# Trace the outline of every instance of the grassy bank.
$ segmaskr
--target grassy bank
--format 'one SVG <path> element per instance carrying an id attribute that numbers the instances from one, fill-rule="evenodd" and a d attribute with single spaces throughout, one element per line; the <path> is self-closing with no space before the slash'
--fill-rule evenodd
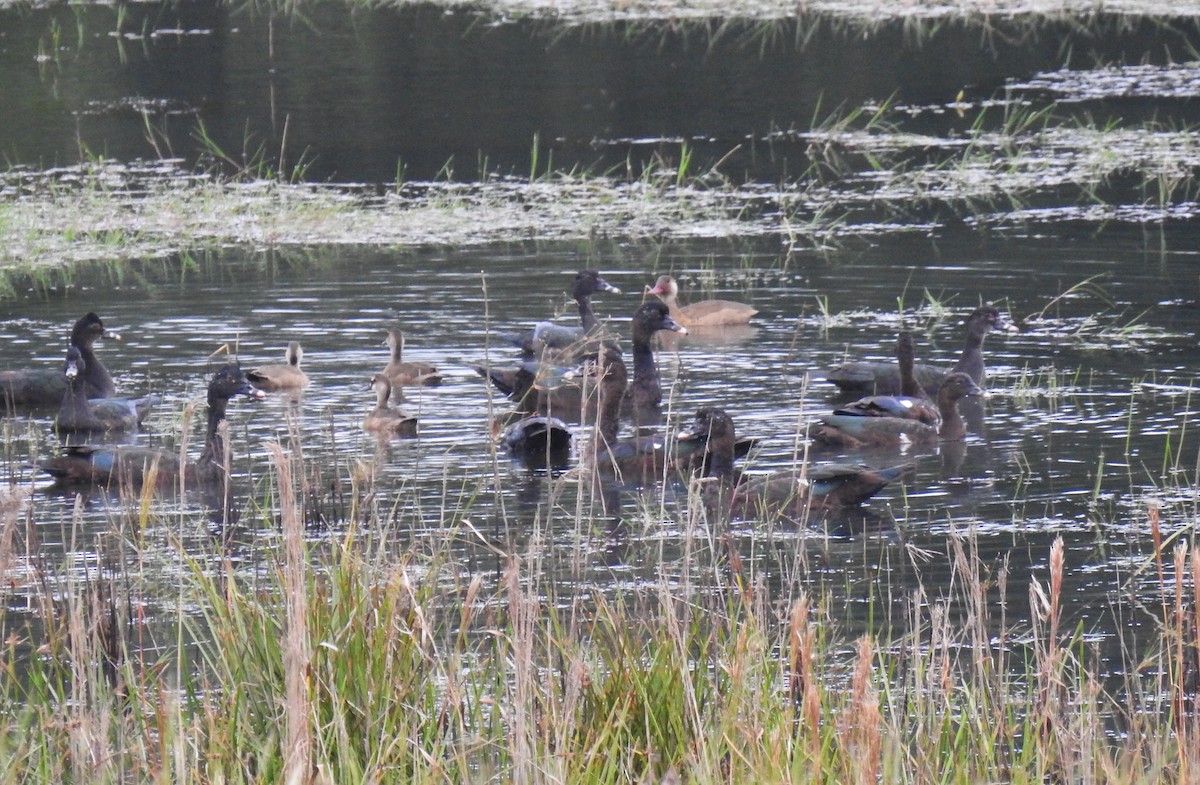
<path id="1" fill-rule="evenodd" d="M 1153 633 L 1122 642 L 1116 662 L 1070 620 L 1087 598 L 1064 597 L 1062 543 L 1051 549 L 1043 575 L 1031 586 L 1007 586 L 1004 566 L 979 562 L 971 533 L 949 538 L 944 553 L 922 555 L 951 565 L 952 581 L 913 593 L 904 630 L 881 627 L 868 636 L 847 635 L 843 610 L 811 575 L 783 591 L 747 570 L 728 536 L 701 516 L 676 522 L 691 544 L 683 559 L 660 557 L 658 579 L 608 594 L 558 582 L 543 564 L 536 537 L 519 553 L 490 542 L 502 569 L 467 571 L 447 558 L 449 539 L 481 536 L 467 520 L 446 520 L 444 531 L 397 550 L 385 515 L 331 538 L 306 535 L 296 456 L 272 450 L 281 536 L 268 570 L 247 575 L 223 552 L 178 554 L 189 566 L 179 587 L 140 579 L 141 557 L 172 539 L 169 517 L 117 535 L 85 583 L 36 560 L 24 624 L 10 619 L 0 681 L 0 744 L 6 763 L 0 780 L 27 782 L 216 782 L 877 783 L 975 782 L 1186 783 L 1200 777 L 1200 716 L 1195 705 L 1200 661 L 1200 553 L 1182 545 L 1157 549 L 1137 590 L 1123 594 L 1115 613 L 1154 618 Z M 9 554 L 32 534 L 23 496 L 4 498 L 4 541 Z M 1008 595 L 1029 591 L 1031 617 L 1009 615 Z M 131 519 L 145 500 L 127 498 Z"/>

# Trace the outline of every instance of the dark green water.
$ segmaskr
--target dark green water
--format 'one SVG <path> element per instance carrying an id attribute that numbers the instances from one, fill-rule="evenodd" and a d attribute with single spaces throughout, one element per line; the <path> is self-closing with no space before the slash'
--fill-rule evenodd
<path id="1" fill-rule="evenodd" d="M 1008 30 L 1000 19 L 991 31 L 960 25 L 886 25 L 869 35 L 813 16 L 779 22 L 668 26 L 650 30 L 626 24 L 558 28 L 545 22 L 494 24 L 474 14 L 421 6 L 350 13 L 340 4 L 316 4 L 297 17 L 269 16 L 232 3 L 139 3 L 0 11 L 0 63 L 6 110 L 0 118 L 0 150 L 8 162 L 57 167 L 104 155 L 122 160 L 176 156 L 190 162 L 208 160 L 200 129 L 236 164 L 291 168 L 300 163 L 309 179 L 377 183 L 446 177 L 473 180 L 485 173 L 529 174 L 535 137 L 539 142 L 538 169 L 637 172 L 660 157 L 675 162 L 682 141 L 692 146 L 694 172 L 718 162 L 728 178 L 772 183 L 799 176 L 810 166 L 808 140 L 792 138 L 828 117 L 891 101 L 902 109 L 884 117 L 908 131 L 944 137 L 976 126 L 977 116 L 947 110 L 957 98 L 976 103 L 1002 96 L 1006 82 L 1065 67 L 1094 69 L 1097 63 L 1161 64 L 1188 59 L 1196 21 L 1142 22 L 1100 16 L 1085 29 L 1069 21 Z M 1194 101 L 1123 92 L 1082 102 L 1071 110 L 1100 122 L 1172 117 L 1181 125 L 1198 120 Z M 1047 91 L 1032 85 L 1016 95 L 1040 103 Z M 1003 111 L 994 111 L 981 127 L 1002 123 Z"/>

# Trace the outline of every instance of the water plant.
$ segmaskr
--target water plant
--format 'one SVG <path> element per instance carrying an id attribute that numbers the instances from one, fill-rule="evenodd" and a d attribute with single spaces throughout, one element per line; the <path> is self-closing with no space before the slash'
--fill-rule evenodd
<path id="1" fill-rule="evenodd" d="M 1194 620 L 1200 556 L 1187 542 L 1159 536 L 1137 581 L 1147 600 L 1113 610 L 1157 618 L 1123 645 L 1128 668 L 1097 668 L 1106 658 L 1074 618 L 1081 609 L 1064 590 L 1065 552 L 1057 541 L 1025 601 L 1007 585 L 1007 567 L 982 560 L 974 530 L 952 533 L 942 556 L 954 580 L 928 580 L 864 632 L 838 597 L 845 587 L 822 581 L 794 555 L 787 571 L 802 581 L 776 586 L 741 556 L 752 545 L 700 530 L 701 517 L 679 521 L 695 540 L 686 566 L 664 557 L 654 568 L 661 580 L 609 594 L 577 590 L 548 579 L 537 536 L 522 550 L 496 548 L 498 575 L 462 573 L 445 548 L 467 522 L 402 546 L 382 520 L 315 541 L 304 533 L 302 467 L 295 452 L 275 447 L 271 459 L 282 535 L 271 570 L 246 572 L 218 552 L 190 555 L 179 590 L 149 579 L 141 556 L 177 526 L 158 516 L 141 539 L 103 545 L 88 579 L 57 583 L 54 565 L 38 562 L 30 609 L 37 622 L 9 628 L 0 680 L 0 733 L 12 774 L 30 782 L 162 778 L 177 782 L 348 781 L 403 782 L 805 782 L 817 777 L 848 782 L 1065 778 L 1080 782 L 1188 781 L 1198 766 L 1194 701 L 1200 642 Z M 11 492 L 2 501 L 6 561 L 30 499 Z M 156 622 L 140 610 L 166 601 L 176 609 Z M 910 565 L 920 575 L 929 552 Z"/>

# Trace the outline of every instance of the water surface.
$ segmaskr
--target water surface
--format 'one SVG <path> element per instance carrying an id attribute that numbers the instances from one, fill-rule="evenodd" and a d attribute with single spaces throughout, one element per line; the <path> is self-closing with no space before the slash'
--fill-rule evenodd
<path id="1" fill-rule="evenodd" d="M 961 319 L 980 301 L 997 303 L 1024 327 L 1020 335 L 993 335 L 986 346 L 991 379 L 983 428 L 960 450 L 921 449 L 843 456 L 877 463 L 914 462 L 915 476 L 871 501 L 868 529 L 836 523 L 806 528 L 752 521 L 737 522 L 730 535 L 781 598 L 817 581 L 844 593 L 851 617 L 887 608 L 874 586 L 899 599 L 921 586 L 934 593 L 949 568 L 946 537 L 975 528 L 984 562 L 1010 570 L 1009 603 L 1023 605 L 1029 579 L 1043 576 L 1050 543 L 1061 535 L 1068 542 L 1069 603 L 1099 637 L 1113 634 L 1107 606 L 1148 557 L 1147 502 L 1161 503 L 1169 530 L 1188 525 L 1194 508 L 1191 412 L 1199 328 L 1193 231 L 1163 232 L 1158 252 L 1148 256 L 1142 233 L 1118 229 L 1068 244 L 1034 237 L 981 243 L 968 233 L 934 243 L 905 238 L 866 249 L 783 261 L 767 243 L 612 246 L 583 256 L 577 248 L 504 246 L 424 252 L 342 248 L 263 254 L 230 251 L 185 265 L 160 261 L 114 275 L 104 268 L 80 270 L 70 286 L 28 293 L 5 304 L 1 363 L 12 366 L 57 364 L 68 325 L 85 310 L 95 310 L 126 339 L 101 350 L 122 391 L 160 391 L 167 401 L 138 440 L 175 444 L 180 408 L 201 393 L 213 349 L 231 343 L 246 366 L 278 359 L 287 340 L 301 340 L 312 385 L 297 404 L 281 397 L 233 403 L 231 417 L 241 499 L 263 498 L 270 474 L 265 445 L 288 436 L 290 416 L 301 433 L 305 459 L 326 485 L 309 530 L 315 542 L 351 525 L 343 498 L 353 475 L 374 477 L 377 507 L 413 533 L 436 531 L 468 518 L 487 540 L 505 549 L 525 549 L 537 531 L 549 562 L 572 566 L 562 579 L 602 591 L 663 580 L 655 553 L 676 564 L 688 535 L 677 522 L 681 488 L 624 491 L 619 509 L 577 529 L 574 475 L 547 477 L 494 453 L 489 419 L 508 405 L 477 378 L 472 366 L 516 357 L 495 335 L 563 309 L 573 270 L 591 264 L 627 293 L 596 297 L 596 308 L 619 334 L 657 271 L 674 271 L 687 290 L 749 301 L 762 311 L 749 331 L 684 339 L 660 350 L 672 426 L 706 404 L 733 411 L 740 432 L 763 440 L 750 472 L 793 466 L 804 426 L 832 403 L 822 372 L 846 357 L 888 358 L 900 324 L 917 330 L 919 359 L 949 366 L 961 346 Z M 81 530 L 71 527 L 73 497 L 49 493 L 29 461 L 57 449 L 47 416 L 11 419 L 7 481 L 36 485 L 31 515 L 46 555 L 74 549 L 121 525 L 120 506 L 99 493 L 87 499 Z M 359 428 L 370 401 L 368 381 L 385 363 L 384 330 L 397 322 L 407 331 L 409 357 L 435 362 L 448 377 L 442 386 L 407 392 L 404 407 L 421 418 L 421 438 L 380 446 Z M 203 541 L 209 522 L 193 499 L 159 522 Z M 497 557 L 471 536 L 454 546 L 464 570 L 497 570 Z M 277 535 L 269 513 L 247 516 L 240 548 Z M 1096 288 L 1050 302 L 1077 283 L 1095 276 Z M 801 552 L 815 560 L 796 570 Z"/>
<path id="2" fill-rule="evenodd" d="M 1003 125 L 1008 111 L 994 107 L 1004 95 L 1040 109 L 1048 98 L 1076 100 L 1067 116 L 1123 125 L 1170 116 L 1182 126 L 1196 122 L 1196 108 L 1176 87 L 1196 21 L 1163 22 L 1096 15 L 1086 28 L 1073 21 L 1017 22 L 1010 36 L 999 19 L 994 30 L 893 20 L 868 32 L 819 16 L 773 22 L 726 20 L 664 27 L 621 23 L 566 28 L 532 20 L 498 23 L 476 13 L 420 5 L 349 12 L 340 4 L 312 4 L 294 16 L 257 13 L 237 4 L 139 3 L 0 10 L 0 66 L 8 109 L 0 120 L 0 147 L 7 161 L 42 166 L 67 165 L 103 155 L 121 160 L 170 156 L 266 172 L 295 171 L 317 181 L 391 183 L 399 179 L 465 179 L 556 170 L 625 173 L 678 162 L 683 143 L 692 148 L 691 170 L 700 174 L 719 162 L 722 177 L 771 183 L 807 175 L 812 161 L 808 139 L 791 137 L 839 116 L 894 103 L 880 118 L 909 132 L 945 137 Z M 1160 89 L 1104 91 L 1093 85 L 1114 83 L 1111 66 L 1138 66 L 1137 81 Z M 1039 74 L 1073 68 L 1086 76 L 1046 79 Z"/>
<path id="3" fill-rule="evenodd" d="M 319 4 L 304 19 L 257 16 L 221 4 L 0 10 L 0 67 L 7 110 L 0 118 L 0 147 L 8 161 L 35 169 L 92 160 L 168 159 L 257 175 L 368 183 L 368 193 L 411 178 L 464 180 L 582 170 L 637 178 L 654 169 L 719 195 L 729 181 L 769 194 L 745 210 L 779 216 L 775 236 L 654 239 L 390 248 L 366 246 L 243 248 L 110 265 L 82 265 L 57 276 L 13 277 L 15 294 L 1 303 L 0 366 L 57 366 L 69 324 L 91 309 L 126 336 L 101 350 L 124 392 L 159 391 L 166 399 L 138 440 L 177 446 L 182 409 L 199 398 L 219 347 L 231 347 L 246 365 L 277 361 L 289 339 L 303 342 L 312 386 L 301 400 L 236 401 L 230 410 L 239 500 L 247 511 L 231 548 L 249 569 L 277 536 L 267 444 L 300 445 L 318 491 L 308 498 L 314 544 L 351 527 L 350 488 L 370 484 L 373 513 L 398 521 L 402 540 L 447 535 L 460 573 L 496 575 L 502 549 L 539 553 L 565 589 L 604 593 L 680 579 L 694 536 L 715 550 L 732 546 L 781 601 L 815 584 L 843 603 L 851 629 L 905 620 L 902 601 L 947 591 L 950 534 L 974 529 L 984 563 L 1008 576 L 1011 618 L 1024 618 L 1028 581 L 1043 578 L 1051 541 L 1066 538 L 1070 608 L 1087 631 L 1117 651 L 1113 599 L 1130 590 L 1153 605 L 1160 591 L 1148 581 L 1147 504 L 1161 504 L 1167 529 L 1186 532 L 1195 510 L 1195 442 L 1191 425 L 1199 327 L 1194 205 L 1185 186 L 1197 160 L 1189 133 L 1157 133 L 1195 124 L 1195 64 L 1183 62 L 1194 19 L 1175 26 L 1099 19 L 1091 31 L 1057 21 L 1016 40 L 947 26 L 914 38 L 900 22 L 861 36 L 825 23 L 672 28 L 662 33 L 624 26 L 559 29 L 536 23 L 487 25 L 479 16 L 424 7 L 355 12 Z M 741 520 L 727 533 L 680 525 L 681 489 L 624 490 L 609 511 L 578 518 L 575 475 L 535 473 L 495 452 L 490 420 L 507 406 L 474 375 L 473 366 L 515 357 L 495 336 L 565 309 L 570 278 L 581 267 L 597 267 L 627 295 L 597 297 L 596 308 L 622 334 L 644 284 L 673 271 L 689 294 L 748 300 L 762 311 L 750 330 L 674 341 L 660 352 L 673 428 L 705 404 L 730 408 L 741 433 L 763 440 L 749 472 L 795 466 L 808 422 L 831 406 L 823 371 L 846 358 L 888 358 L 898 329 L 916 329 L 919 359 L 949 366 L 962 343 L 961 319 L 981 301 L 1001 305 L 1023 332 L 989 339 L 990 393 L 982 423 L 963 448 L 817 457 L 915 463 L 915 475 L 868 504 L 869 523 L 791 526 Z M 178 582 L 181 552 L 213 547 L 211 520 L 194 498 L 162 500 L 149 521 L 101 493 L 82 498 L 48 492 L 35 463 L 59 449 L 45 413 L 7 419 L 3 479 L 35 490 L 30 501 L 30 552 L 88 565 L 98 544 L 142 534 L 160 546 L 141 554 L 138 569 L 169 586 Z M 408 333 L 408 356 L 441 365 L 446 384 L 407 394 L 403 406 L 421 418 L 421 438 L 381 445 L 361 432 L 370 376 L 385 364 L 384 330 L 397 323 Z M 790 243 L 786 223 L 830 207 L 855 219 L 829 225 L 827 248 Z M 15 566 L 10 619 L 21 620 L 36 558 Z M 854 134 L 823 119 L 880 110 L 883 122 Z M 5 181 L 5 198 L 27 196 L 18 176 Z M 677 172 L 684 148 L 696 153 L 688 171 Z M 1103 132 L 1079 131 L 1085 117 Z"/>

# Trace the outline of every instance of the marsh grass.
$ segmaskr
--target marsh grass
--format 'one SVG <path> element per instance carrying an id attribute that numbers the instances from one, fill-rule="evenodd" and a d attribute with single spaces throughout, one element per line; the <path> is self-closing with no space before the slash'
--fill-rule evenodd
<path id="1" fill-rule="evenodd" d="M 406 246 L 606 237 L 653 239 L 724 236 L 782 238 L 789 260 L 799 251 L 832 247 L 882 233 L 931 230 L 949 213 L 980 227 L 1052 220 L 1125 220 L 1145 222 L 1186 217 L 1195 211 L 1196 134 L 1147 121 L 1139 127 L 1100 126 L 1086 118 L 1060 117 L 1052 106 L 1027 110 L 1006 99 L 1000 112 L 980 109 L 974 125 L 959 137 L 943 139 L 898 132 L 891 104 L 817 110 L 808 130 L 772 131 L 762 141 L 803 144 L 808 165 L 800 176 L 776 185 L 738 182 L 723 170 L 732 169 L 753 139 L 735 145 L 715 159 L 701 160 L 695 146 L 684 140 L 666 140 L 642 159 L 629 158 L 606 171 L 556 166 L 553 147 L 537 136 L 532 139 L 528 174 L 506 177 L 491 171 L 485 158 L 478 163 L 477 182 L 455 182 L 453 160 L 430 182 L 398 181 L 386 189 L 305 183 L 307 160 L 287 149 L 286 138 L 271 152 L 248 138 L 237 153 L 220 148 L 201 123 L 194 134 L 208 168 L 200 173 L 184 170 L 157 130 L 147 123 L 146 136 L 163 161 L 120 164 L 82 153 L 82 165 L 44 171 L 10 170 L 0 184 L 15 195 L 0 205 L 0 262 L 7 268 L 59 267 L 83 259 L 130 259 L 192 252 L 231 243 L 276 246 L 340 243 Z"/>
<path id="2" fill-rule="evenodd" d="M 885 29 L 896 29 L 906 42 L 916 47 L 932 45 L 942 30 L 961 27 L 979 36 L 982 46 L 994 48 L 1006 44 L 1072 34 L 1090 36 L 1127 32 L 1146 20 L 1171 33 L 1178 19 L 1198 14 L 1194 2 L 1172 5 L 1120 0 L 1100 4 L 1092 0 L 1020 4 L 957 0 L 912 8 L 879 0 L 821 0 L 798 7 L 783 0 L 745 0 L 734 9 L 715 1 L 647 3 L 628 0 L 617 3 L 599 3 L 594 0 L 567 0 L 549 5 L 538 0 L 432 0 L 431 5 L 448 13 L 461 12 L 480 16 L 481 24 L 537 22 L 545 27 L 547 38 L 580 33 L 660 44 L 668 38 L 683 38 L 696 47 L 711 47 L 728 38 L 751 53 L 761 53 L 777 41 L 792 41 L 800 48 L 820 32 L 849 37 L 876 34 Z M 242 0 L 234 6 L 237 13 L 278 14 L 303 20 L 311 4 L 308 0 Z M 344 0 L 347 8 L 413 4 L 412 0 Z"/>
<path id="3" fill-rule="evenodd" d="M 941 553 L 898 548 L 917 578 L 904 597 L 881 585 L 870 592 L 881 611 L 865 632 L 843 605 L 845 591 L 801 540 L 790 539 L 781 583 L 743 554 L 773 547 L 761 526 L 718 530 L 689 502 L 680 514 L 656 505 L 637 510 L 632 529 L 676 528 L 681 544 L 642 550 L 644 579 L 607 589 L 563 578 L 541 526 L 520 541 L 494 541 L 451 505 L 443 505 L 441 527 L 418 531 L 364 497 L 347 503 L 361 512 L 337 531 L 312 531 L 304 450 L 276 445 L 270 449 L 272 503 L 257 526 L 282 529 L 260 568 L 247 569 L 221 545 L 176 554 L 188 566 L 177 582 L 151 578 L 145 556 L 167 544 L 183 548 L 170 512 L 154 511 L 134 538 L 119 514 L 110 537 L 72 547 L 95 554 L 85 571 L 29 555 L 28 611 L 6 613 L 7 642 L 0 659 L 0 747 L 5 753 L 4 781 L 665 783 L 968 782 L 1185 783 L 1200 775 L 1196 697 L 1200 660 L 1200 558 L 1188 533 L 1165 532 L 1155 506 L 1145 512 L 1153 546 L 1125 592 L 1112 595 L 1115 614 L 1150 620 L 1120 642 L 1120 661 L 1094 643 L 1077 618 L 1090 599 L 1064 594 L 1065 550 L 1057 540 L 1030 586 L 1009 586 L 1008 563 L 983 560 L 975 530 L 951 532 Z M 33 499 L 12 490 L 0 498 L 0 566 L 12 575 L 24 541 L 34 548 Z M 462 536 L 483 541 L 498 569 L 464 569 L 453 543 Z M 591 518 L 603 504 L 579 503 L 574 524 L 581 542 L 609 524 Z M 139 510 L 145 499 L 131 492 L 118 503 Z M 949 577 L 925 569 L 932 561 L 948 565 Z M 371 482 L 360 476 L 353 492 L 371 494 Z M 570 561 L 591 559 L 575 547 Z"/>

